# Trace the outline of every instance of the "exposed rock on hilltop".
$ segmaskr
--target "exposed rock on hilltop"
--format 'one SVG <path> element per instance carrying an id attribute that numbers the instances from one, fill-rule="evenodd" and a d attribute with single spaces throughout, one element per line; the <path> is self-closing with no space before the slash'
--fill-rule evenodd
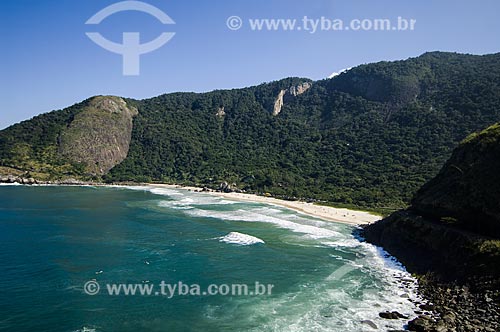
<path id="1" fill-rule="evenodd" d="M 307 91 L 311 87 L 312 83 L 308 82 L 303 82 L 303 83 L 291 87 L 288 91 L 292 96 L 297 96 Z"/>
<path id="2" fill-rule="evenodd" d="M 139 114 L 136 108 L 122 98 L 107 96 L 98 96 L 74 105 L 64 110 L 43 114 L 0 131 L 0 174 L 19 176 L 22 173 L 24 178 L 32 177 L 42 182 L 55 181 L 62 179 L 76 178 L 90 180 L 94 177 L 97 181 L 100 175 L 104 174 L 123 160 L 127 155 L 131 139 L 132 125 L 132 118 Z"/>
<path id="3" fill-rule="evenodd" d="M 133 118 L 138 113 L 136 108 L 127 106 L 126 102 L 122 98 L 116 97 L 100 97 L 94 97 L 84 109 L 76 115 L 74 119 L 67 128 L 62 131 L 60 139 L 59 150 L 62 156 L 75 163 L 79 163 L 85 166 L 87 172 L 98 175 L 103 175 L 126 158 L 129 148 L 131 138 Z"/>

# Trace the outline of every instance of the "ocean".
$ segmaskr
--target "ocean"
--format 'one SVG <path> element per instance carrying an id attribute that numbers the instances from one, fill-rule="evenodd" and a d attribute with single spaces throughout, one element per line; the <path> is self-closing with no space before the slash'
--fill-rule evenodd
<path id="1" fill-rule="evenodd" d="M 399 263 L 382 250 L 357 238 L 353 226 L 325 221 L 277 206 L 258 203 L 240 202 L 187 190 L 148 187 L 22 186 L 0 186 L 0 331 L 102 332 L 111 331 L 183 331 L 319 331 L 371 331 L 402 328 L 406 320 L 386 320 L 379 317 L 380 312 L 390 310 L 414 317 L 415 305 L 409 300 L 417 300 L 416 282 Z M 249 292 L 242 294 L 233 291 L 244 284 Z M 132 294 L 132 289 L 147 291 Z M 163 292 L 175 288 L 181 292 Z M 111 292 L 121 286 L 119 294 Z M 124 294 L 125 286 L 131 292 Z M 207 294 L 209 286 L 214 293 Z"/>

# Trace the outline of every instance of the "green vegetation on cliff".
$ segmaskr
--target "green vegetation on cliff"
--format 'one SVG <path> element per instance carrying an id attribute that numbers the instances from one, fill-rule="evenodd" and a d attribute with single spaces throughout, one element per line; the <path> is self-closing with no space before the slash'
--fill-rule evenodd
<path id="1" fill-rule="evenodd" d="M 133 107 L 128 107 L 123 98 L 98 96 L 63 110 L 40 115 L 30 120 L 19 123 L 0 132 L 0 166 L 8 167 L 16 170 L 29 172 L 28 176 L 32 176 L 44 180 L 60 179 L 71 176 L 86 179 L 91 179 L 98 175 L 104 174 L 124 159 L 127 155 L 131 137 L 133 115 L 137 115 L 137 110 Z"/>
<path id="2" fill-rule="evenodd" d="M 409 209 L 405 211 L 398 211 L 387 218 L 365 228 L 364 235 L 369 241 L 382 246 L 399 259 L 411 270 L 421 273 L 432 272 L 444 279 L 461 280 L 476 276 L 485 277 L 493 277 L 494 285 L 500 285 L 500 124 L 496 124 L 484 130 L 468 137 L 457 147 L 438 175 L 422 187 L 415 196 Z"/>
<path id="3" fill-rule="evenodd" d="M 500 125 L 498 123 L 482 131 L 471 135 L 461 143 L 437 176 L 420 189 L 412 202 L 412 209 L 425 216 L 450 223 L 456 226 L 487 235 L 500 238 Z"/>

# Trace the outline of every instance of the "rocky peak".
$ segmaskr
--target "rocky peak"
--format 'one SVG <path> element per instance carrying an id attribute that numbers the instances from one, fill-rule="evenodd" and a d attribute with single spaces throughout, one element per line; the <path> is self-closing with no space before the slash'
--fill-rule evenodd
<path id="1" fill-rule="evenodd" d="M 134 116 L 138 114 L 137 108 L 128 106 L 126 102 L 121 98 L 113 96 L 97 96 L 90 99 L 89 103 L 89 107 L 93 107 L 102 111 L 106 111 L 110 113 L 118 113 L 125 112 L 129 113 Z"/>

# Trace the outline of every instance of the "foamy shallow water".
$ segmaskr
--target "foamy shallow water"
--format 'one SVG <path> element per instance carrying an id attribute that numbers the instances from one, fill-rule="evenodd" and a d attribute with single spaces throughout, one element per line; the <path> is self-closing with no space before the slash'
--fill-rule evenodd
<path id="1" fill-rule="evenodd" d="M 0 329 L 16 327 L 16 331 L 26 331 L 43 326 L 42 330 L 67 331 L 222 331 L 371 331 L 371 327 L 361 322 L 368 319 L 378 326 L 378 330 L 403 328 L 404 320 L 385 320 L 378 317 L 378 312 L 396 310 L 413 318 L 416 307 L 408 299 L 418 300 L 416 282 L 400 264 L 381 249 L 356 239 L 351 226 L 315 219 L 280 207 L 236 201 L 179 189 L 142 187 L 118 188 L 41 187 L 35 188 L 13 186 L 0 188 L 0 239 L 4 245 L 0 250 L 0 268 L 7 273 L 0 277 L 0 286 L 8 291 L 0 303 L 15 320 L 0 320 Z M 133 282 L 154 284 L 160 281 L 208 284 L 259 283 L 275 285 L 270 296 L 216 297 L 176 297 L 167 300 L 160 297 L 130 297 L 90 296 L 82 294 L 83 284 L 92 278 L 100 282 Z M 43 308 L 38 307 L 25 286 L 26 282 L 47 285 L 43 289 L 34 291 L 38 298 L 43 297 Z M 24 281 L 12 288 L 12 280 Z"/>

